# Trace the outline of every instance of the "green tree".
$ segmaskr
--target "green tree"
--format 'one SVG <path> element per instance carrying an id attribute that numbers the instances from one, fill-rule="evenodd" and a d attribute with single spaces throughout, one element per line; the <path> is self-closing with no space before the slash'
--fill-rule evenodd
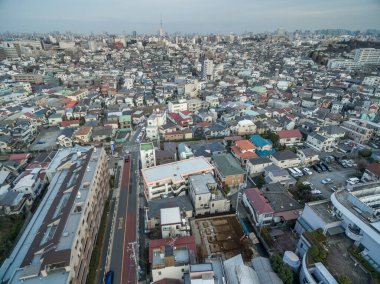
<path id="1" fill-rule="evenodd" d="M 286 284 L 293 284 L 294 280 L 294 275 L 292 270 L 286 265 L 284 263 L 278 272 L 278 274 L 281 280 Z"/>
<path id="2" fill-rule="evenodd" d="M 337 278 L 338 282 L 341 284 L 352 284 L 352 282 L 350 278 L 348 276 L 344 275 L 339 275 Z"/>
<path id="3" fill-rule="evenodd" d="M 260 175 L 255 178 L 255 182 L 258 188 L 262 188 L 262 186 L 266 184 L 265 179 L 262 175 Z"/>
<path id="4" fill-rule="evenodd" d="M 370 149 L 364 148 L 366 149 L 364 149 L 360 151 L 359 150 L 359 155 L 362 157 L 366 158 L 371 156 L 372 152 Z"/>

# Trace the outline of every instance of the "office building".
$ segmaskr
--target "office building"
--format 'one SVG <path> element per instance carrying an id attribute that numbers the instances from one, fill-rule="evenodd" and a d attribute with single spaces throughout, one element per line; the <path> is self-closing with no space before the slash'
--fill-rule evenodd
<path id="1" fill-rule="evenodd" d="M 364 65 L 380 65 L 380 49 L 370 48 L 362 48 L 355 50 L 355 54 L 354 58 L 355 62 L 357 62 Z"/>

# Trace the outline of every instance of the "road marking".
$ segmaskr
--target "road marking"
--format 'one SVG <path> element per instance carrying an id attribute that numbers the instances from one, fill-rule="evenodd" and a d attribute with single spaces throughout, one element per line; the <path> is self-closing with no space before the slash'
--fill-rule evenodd
<path id="1" fill-rule="evenodd" d="M 118 228 L 119 230 L 122 229 L 123 225 L 123 217 L 120 217 L 119 219 L 119 223 Z"/>
<path id="2" fill-rule="evenodd" d="M 124 263 L 125 255 L 126 250 L 125 249 L 126 240 L 127 224 L 128 211 L 129 199 L 130 194 L 127 194 L 126 210 L 125 225 L 124 235 L 123 242 L 123 251 L 122 258 L 121 275 L 121 280 L 120 282 L 121 284 L 125 283 L 123 281 Z M 128 185 L 130 186 L 129 180 L 130 176 L 127 180 L 128 180 Z M 129 168 L 129 176 L 130 174 L 130 169 L 132 168 Z"/>

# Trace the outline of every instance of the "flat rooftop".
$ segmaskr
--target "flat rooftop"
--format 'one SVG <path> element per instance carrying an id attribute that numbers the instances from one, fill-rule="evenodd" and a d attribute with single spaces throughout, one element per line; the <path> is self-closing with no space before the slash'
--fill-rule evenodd
<path id="1" fill-rule="evenodd" d="M 173 207 L 171 208 L 163 208 L 160 210 L 161 214 L 161 225 L 163 225 L 176 224 L 181 223 L 181 217 L 180 208 L 178 207 Z"/>
<path id="2" fill-rule="evenodd" d="M 335 222 L 340 220 L 337 217 L 330 213 L 333 206 L 331 202 L 332 201 L 326 200 L 321 200 L 323 201 L 319 201 L 307 203 L 307 205 L 321 217 L 326 223 L 330 223 Z"/>
<path id="3" fill-rule="evenodd" d="M 210 192 L 208 184 L 216 184 L 216 182 L 213 175 L 210 173 L 205 173 L 207 174 L 203 174 L 193 175 L 189 177 L 189 181 L 192 185 L 196 194 L 206 194 Z"/>
<path id="4" fill-rule="evenodd" d="M 153 150 L 154 146 L 153 148 L 153 143 L 141 143 L 140 146 L 140 150 L 145 151 Z"/>
<path id="5" fill-rule="evenodd" d="M 184 177 L 192 174 L 196 174 L 204 172 L 210 172 L 215 168 L 203 157 L 197 157 L 195 158 L 189 159 L 166 164 L 145 169 L 142 170 L 142 174 L 145 181 L 148 185 L 151 185 L 161 181 L 171 181 L 174 183 L 180 183 L 184 181 Z"/>

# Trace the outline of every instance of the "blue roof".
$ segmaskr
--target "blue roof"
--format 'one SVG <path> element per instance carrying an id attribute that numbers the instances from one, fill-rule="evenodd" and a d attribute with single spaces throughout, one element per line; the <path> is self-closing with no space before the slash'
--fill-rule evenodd
<path id="1" fill-rule="evenodd" d="M 272 154 L 276 152 L 276 150 L 274 149 L 270 149 L 272 150 L 257 150 L 255 151 L 258 156 L 261 157 L 267 156 Z"/>
<path id="2" fill-rule="evenodd" d="M 253 144 L 258 147 L 262 147 L 268 145 L 272 145 L 272 142 L 269 140 L 265 139 L 259 135 L 252 135 L 250 139 Z"/>

